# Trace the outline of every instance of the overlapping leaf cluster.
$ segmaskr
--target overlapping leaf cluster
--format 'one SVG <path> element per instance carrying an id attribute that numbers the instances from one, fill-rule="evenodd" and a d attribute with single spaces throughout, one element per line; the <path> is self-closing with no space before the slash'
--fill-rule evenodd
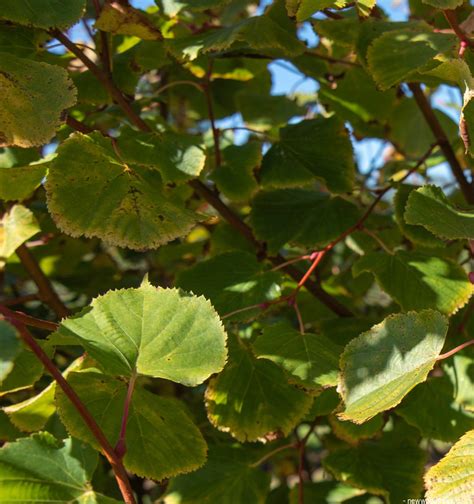
<path id="1" fill-rule="evenodd" d="M 139 8 L 126 0 L 4 0 L 0 2 L 0 276 L 2 283 L 0 333 L 0 502 L 120 502 L 101 443 L 79 415 L 67 389 L 45 373 L 37 353 L 54 362 L 122 461 L 140 501 L 170 504 L 231 503 L 394 503 L 425 497 L 433 502 L 470 503 L 474 492 L 474 368 L 472 311 L 474 238 L 474 10 L 464 0 L 410 0 L 406 20 L 396 22 L 373 0 L 272 0 L 157 0 Z M 286 94 L 275 93 L 271 80 L 283 70 L 298 81 Z M 32 324 L 40 350 L 25 344 L 24 324 Z M 360 153 L 370 142 L 382 146 L 371 160 Z M 457 105 L 441 103 L 454 95 Z M 57 330 L 44 332 L 56 320 Z"/>

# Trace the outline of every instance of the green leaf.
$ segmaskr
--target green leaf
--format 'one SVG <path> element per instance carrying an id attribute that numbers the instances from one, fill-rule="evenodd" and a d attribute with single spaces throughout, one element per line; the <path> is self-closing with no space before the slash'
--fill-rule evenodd
<path id="1" fill-rule="evenodd" d="M 472 372 L 473 358 L 469 356 L 458 353 L 448 360 L 445 361 L 444 370 L 450 380 L 455 391 L 455 402 L 462 407 L 460 408 L 474 413 L 474 377 Z"/>
<path id="2" fill-rule="evenodd" d="M 441 10 L 453 10 L 460 6 L 464 3 L 464 0 L 422 0 L 423 3 L 431 6 Z"/>
<path id="3" fill-rule="evenodd" d="M 159 481 L 177 474 L 192 471 L 203 465 L 206 459 L 206 444 L 199 430 L 194 424 L 180 402 L 173 398 L 163 398 L 149 392 L 137 385 L 133 393 L 127 424 L 126 439 L 127 450 L 124 459 L 124 464 L 127 469 L 135 474 Z M 98 423 L 113 447 L 118 440 L 122 416 L 123 406 L 127 392 L 127 384 L 121 381 L 93 371 L 71 372 L 68 376 L 68 381 L 86 407 Z M 61 389 L 57 388 L 56 399 L 60 417 L 72 435 L 100 449 L 96 439 L 85 424 Z"/>
<path id="4" fill-rule="evenodd" d="M 0 501 L 7 503 L 14 502 L 24 502 L 48 503 L 59 502 L 82 502 L 90 504 L 119 504 L 116 500 L 106 497 L 93 491 L 91 487 L 91 478 L 97 463 L 97 454 L 85 446 L 72 439 L 67 439 L 62 443 L 48 433 L 44 432 L 5 445 L 0 450 Z"/>
<path id="5" fill-rule="evenodd" d="M 394 198 L 394 207 L 396 220 L 403 234 L 412 242 L 427 247 L 444 247 L 444 242 L 440 240 L 429 231 L 422 226 L 418 225 L 414 222 L 408 223 L 406 219 L 405 212 L 409 198 L 413 193 L 417 192 L 417 186 L 403 184 L 399 186 Z"/>
<path id="6" fill-rule="evenodd" d="M 335 481 L 321 481 L 316 483 L 312 482 L 305 482 L 303 488 L 304 504 L 314 504 L 318 503 L 335 504 L 340 504 L 347 501 L 349 504 L 350 498 L 359 495 L 362 491 L 347 485 L 345 485 Z M 299 497 L 299 485 L 297 484 L 293 486 L 290 492 L 289 504 L 300 504 Z"/>
<path id="7" fill-rule="evenodd" d="M 14 145 L 22 147 L 40 146 L 48 142 L 65 119 L 65 111 L 76 103 L 76 90 L 64 69 L 57 66 L 16 57 L 6 53 L 0 53 L 0 92 L 3 98 L 3 103 L 0 112 L 0 146 Z"/>
<path id="8" fill-rule="evenodd" d="M 95 28 L 102 31 L 122 35 L 134 36 L 144 40 L 161 40 L 162 36 L 160 31 L 147 17 L 145 13 L 126 4 L 115 3 L 105 3 L 95 24 Z"/>
<path id="9" fill-rule="evenodd" d="M 316 417 L 326 416 L 333 412 L 338 406 L 340 402 L 340 397 L 335 388 L 327 388 L 325 389 L 321 389 L 314 398 L 311 408 L 307 414 L 305 420 L 308 421 L 313 421 Z"/>
<path id="10" fill-rule="evenodd" d="M 7 414 L 14 425 L 23 431 L 28 432 L 38 431 L 45 428 L 48 421 L 56 411 L 55 398 L 56 383 L 54 380 L 38 394 L 31 397 L 23 401 L 4 407 L 3 410 Z M 79 357 L 70 364 L 62 373 L 65 379 L 71 371 L 78 370 L 84 363 L 84 357 Z M 73 339 L 72 344 L 76 343 Z"/>
<path id="11" fill-rule="evenodd" d="M 405 98 L 398 103 L 394 108 L 390 117 L 390 131 L 389 138 L 397 147 L 397 148 L 406 155 L 415 159 L 422 157 L 435 142 L 436 144 L 436 139 L 417 104 L 414 99 L 409 99 Z M 448 116 L 440 110 L 434 109 L 434 113 L 439 121 L 449 140 L 452 142 L 456 141 L 458 137 L 458 128 L 455 122 Z"/>
<path id="12" fill-rule="evenodd" d="M 347 4 L 347 0 L 286 0 L 286 5 L 288 12 L 288 16 L 295 17 L 298 22 L 304 21 L 320 10 L 335 8 L 333 9 L 343 8 Z"/>
<path id="13" fill-rule="evenodd" d="M 333 413 L 328 419 L 334 435 L 350 444 L 357 444 L 358 441 L 362 439 L 368 439 L 374 437 L 377 433 L 381 431 L 384 425 L 383 415 L 379 414 L 367 421 L 361 424 L 357 424 L 350 421 L 345 421 L 338 419 Z"/>
<path id="14" fill-rule="evenodd" d="M 305 108 L 298 104 L 296 100 L 290 98 L 285 95 L 262 95 L 261 90 L 254 92 L 245 89 L 236 95 L 236 108 L 242 115 L 244 121 L 250 126 L 258 130 L 269 129 L 286 124 L 290 119 L 296 116 L 302 116 L 305 112 Z"/>
<path id="15" fill-rule="evenodd" d="M 194 178 L 198 177 L 204 167 L 206 157 L 203 147 L 194 137 L 170 132 L 159 133 L 142 133 L 128 128 L 122 131 L 121 135 L 116 141 L 122 160 L 128 163 L 140 165 L 159 171 L 164 183 L 173 183 L 185 182 Z"/>
<path id="16" fill-rule="evenodd" d="M 472 489 L 474 485 L 474 430 L 471 430 L 463 436 L 437 464 L 431 467 L 425 476 L 425 482 L 427 490 L 426 498 L 435 502 L 448 502 L 451 504 L 464 504 L 472 500 Z"/>
<path id="17" fill-rule="evenodd" d="M 19 438 L 23 437 L 24 434 L 13 425 L 8 416 L 1 408 L 0 411 L 0 441 L 3 442 L 9 441 L 13 441 Z"/>
<path id="18" fill-rule="evenodd" d="M 357 0 L 356 3 L 357 10 L 360 16 L 362 17 L 366 17 L 370 16 L 371 13 L 376 4 L 376 0 Z"/>
<path id="19" fill-rule="evenodd" d="M 280 187 L 292 187 L 304 184 L 312 184 L 317 179 L 323 182 L 331 192 L 338 193 L 348 192 L 352 189 L 355 177 L 352 146 L 343 122 L 334 116 L 328 119 L 320 118 L 306 120 L 294 125 L 288 125 L 280 130 L 280 141 L 274 144 L 264 156 L 260 173 L 263 186 Z"/>
<path id="20" fill-rule="evenodd" d="M 275 364 L 265 359 L 256 359 L 248 348 L 240 341 L 236 342 L 232 341 L 230 359 L 224 370 L 216 377 L 211 380 L 206 391 L 206 403 L 209 419 L 214 426 L 223 431 L 228 432 L 239 441 L 251 441 L 264 440 L 266 436 L 282 435 L 287 436 L 310 408 L 312 401 L 311 397 L 295 387 L 289 384 L 284 372 Z"/>
<path id="21" fill-rule="evenodd" d="M 163 378 L 191 386 L 200 384 L 212 374 L 220 371 L 224 366 L 226 359 L 226 335 L 219 318 L 209 301 L 203 298 L 175 289 L 156 288 L 145 281 L 139 288 L 111 291 L 94 299 L 90 305 L 77 314 L 62 321 L 59 330 L 59 334 L 74 336 L 86 349 L 89 355 L 98 362 L 106 373 L 127 376 L 131 376 L 135 369 L 139 374 Z"/>
<path id="22" fill-rule="evenodd" d="M 404 216 L 406 221 L 411 224 L 422 226 L 435 235 L 445 239 L 474 239 L 474 212 L 464 211 L 456 209 L 449 201 L 440 188 L 432 185 L 426 185 L 412 192 L 409 197 Z"/>
<path id="23" fill-rule="evenodd" d="M 56 409 L 54 401 L 55 387 L 55 382 L 52 382 L 38 394 L 30 398 L 3 408 L 14 425 L 23 431 L 32 432 L 43 429 L 49 419 L 54 413 Z"/>
<path id="24" fill-rule="evenodd" d="M 223 164 L 215 169 L 212 174 L 212 179 L 216 184 L 220 192 L 230 199 L 238 202 L 245 201 L 251 198 L 258 189 L 258 185 L 254 175 L 254 170 L 258 169 L 262 159 L 261 144 L 256 142 L 250 142 L 242 146 L 231 145 L 222 150 Z"/>
<path id="25" fill-rule="evenodd" d="M 23 25 L 36 27 L 46 29 L 55 28 L 59 28 L 63 29 L 76 23 L 82 16 L 85 10 L 86 4 L 86 0 L 67 0 L 66 2 L 61 0 L 2 0 L 0 7 L 0 18 Z"/>
<path id="26" fill-rule="evenodd" d="M 293 382 L 306 388 L 315 389 L 336 386 L 339 370 L 338 362 L 342 348 L 322 335 L 310 334 L 304 334 L 283 324 L 265 328 L 263 334 L 259 336 L 253 345 L 256 357 L 271 360 L 288 372 Z"/>
<path id="27" fill-rule="evenodd" d="M 0 221 L 0 268 L 8 257 L 12 255 L 18 247 L 37 233 L 40 229 L 37 220 L 31 211 L 22 205 L 16 204 L 9 211 L 5 213 Z"/>
<path id="28" fill-rule="evenodd" d="M 32 386 L 41 376 L 43 372 L 43 366 L 36 356 L 28 349 L 26 347 L 22 346 L 20 353 L 16 356 L 13 369 L 9 373 L 0 385 L 0 397 L 6 394 L 8 394 L 32 387 Z"/>
<path id="29" fill-rule="evenodd" d="M 349 343 L 341 356 L 341 374 L 340 389 L 345 405 L 345 410 L 337 416 L 344 420 L 350 420 L 356 423 L 362 423 L 378 414 L 399 404 L 405 395 L 418 384 L 424 381 L 435 363 L 443 347 L 448 326 L 448 320 L 439 313 L 432 310 L 425 310 L 418 313 L 412 312 L 405 314 L 390 315 L 382 322 Z"/>
<path id="30" fill-rule="evenodd" d="M 0 199 L 6 201 L 23 200 L 30 196 L 36 188 L 40 185 L 46 174 L 47 169 L 45 164 L 38 164 L 34 165 L 10 168 L 0 168 Z"/>
<path id="31" fill-rule="evenodd" d="M 339 80 L 336 87 L 329 84 L 321 83 L 321 88 L 318 94 L 322 102 L 329 105 L 330 109 L 335 111 L 339 117 L 346 118 L 357 125 L 357 121 L 371 122 L 372 121 L 382 122 L 390 118 L 393 107 L 395 103 L 395 91 L 391 90 L 383 92 L 379 91 L 375 86 L 371 77 L 361 68 L 352 68 L 345 72 L 343 79 Z"/>
<path id="32" fill-rule="evenodd" d="M 418 447 L 419 442 L 412 429 L 401 424 L 393 431 L 384 433 L 381 439 L 365 441 L 354 447 L 345 447 L 339 448 L 329 454 L 323 461 L 323 466 L 339 480 L 378 495 L 383 496 L 388 504 L 398 504 L 408 497 L 415 498 L 419 497 L 422 489 L 422 478 L 426 455 L 424 451 Z"/>
<path id="33" fill-rule="evenodd" d="M 392 255 L 382 252 L 369 253 L 360 258 L 353 266 L 353 274 L 356 276 L 366 271 L 373 273 L 378 283 L 405 311 L 432 308 L 446 314 L 453 314 L 468 301 L 473 292 L 473 287 L 470 283 L 463 268 L 450 260 L 434 256 L 430 256 L 415 252 L 398 251 Z"/>
<path id="34" fill-rule="evenodd" d="M 232 504 L 244 503 L 261 504 L 265 503 L 270 484 L 270 474 L 252 466 L 256 456 L 251 452 L 246 451 L 240 446 L 214 446 L 210 448 L 207 463 L 200 469 L 192 474 L 179 476 L 172 479 L 164 497 L 164 504 L 200 504 L 207 503 Z"/>
<path id="35" fill-rule="evenodd" d="M 165 14 L 171 17 L 175 16 L 183 9 L 194 11 L 201 11 L 209 9 L 213 9 L 218 8 L 224 6 L 232 0 L 162 0 L 160 2 L 163 6 L 163 10 Z"/>
<path id="36" fill-rule="evenodd" d="M 15 328 L 11 325 L 3 320 L 0 320 L 0 384 L 10 372 L 14 366 L 15 359 L 21 350 L 21 346 L 18 334 Z"/>
<path id="37" fill-rule="evenodd" d="M 100 133 L 92 133 L 88 136 L 76 133 L 59 146 L 57 157 L 51 163 L 46 185 L 49 210 L 58 227 L 71 236 L 98 237 L 111 244 L 136 249 L 155 248 L 187 233 L 201 217 L 194 212 L 187 209 L 171 190 L 164 188 L 160 175 L 156 171 L 135 165 L 129 166 L 117 157 L 110 139 L 102 137 Z"/>
<path id="38" fill-rule="evenodd" d="M 410 76 L 415 72 L 429 70 L 438 64 L 434 58 L 440 53 L 448 52 L 456 47 L 457 41 L 456 35 L 408 29 L 403 29 L 386 32 L 375 40 L 369 48 L 367 54 L 369 69 L 376 83 L 384 90 L 405 80 L 409 80 Z"/>
<path id="39" fill-rule="evenodd" d="M 444 377 L 433 377 L 416 387 L 403 401 L 396 411 L 408 423 L 418 428 L 423 436 L 427 438 L 450 442 L 454 442 L 467 431 L 474 428 L 474 413 L 470 413 L 464 410 L 455 400 L 455 393 L 453 385 L 445 375 Z"/>
<path id="40" fill-rule="evenodd" d="M 280 275 L 275 272 L 264 271 L 261 264 L 256 259 L 255 254 L 241 251 L 233 251 L 216 256 L 195 265 L 181 272 L 177 277 L 176 284 L 185 290 L 190 291 L 198 295 L 203 295 L 212 302 L 219 314 L 223 315 L 255 304 L 259 304 L 276 299 L 280 296 Z M 232 317 L 235 320 L 247 320 L 259 313 L 259 308 L 243 312 Z"/>
<path id="41" fill-rule="evenodd" d="M 266 241 L 271 252 L 278 250 L 287 243 L 292 243 L 309 248 L 319 248 L 325 246 L 358 221 L 359 213 L 355 205 L 339 197 L 330 198 L 328 194 L 310 190 L 296 189 L 282 189 L 269 192 L 260 192 L 252 202 L 251 223 L 258 239 Z"/>
<path id="42" fill-rule="evenodd" d="M 5 53 L 24 58 L 34 58 L 38 51 L 42 35 L 38 30 L 12 24 L 8 22 L 0 21 L 0 52 Z"/>
<path id="43" fill-rule="evenodd" d="M 239 50 L 245 49 L 256 50 L 262 52 L 275 52 L 282 56 L 296 56 L 304 52 L 305 46 L 292 34 L 267 15 L 250 17 L 231 26 L 217 29 L 191 36 L 167 41 L 170 51 L 177 57 L 192 60 L 196 59 L 198 55 L 216 52 L 226 52 L 237 46 Z"/>

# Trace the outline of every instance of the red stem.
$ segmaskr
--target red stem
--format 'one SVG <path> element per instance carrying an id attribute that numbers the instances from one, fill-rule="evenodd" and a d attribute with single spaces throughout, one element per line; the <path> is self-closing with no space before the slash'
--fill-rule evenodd
<path id="1" fill-rule="evenodd" d="M 120 433 L 119 434 L 119 438 L 115 447 L 115 452 L 120 459 L 122 459 L 127 451 L 126 440 L 126 432 L 129 414 L 130 407 L 137 376 L 137 372 L 135 370 L 131 375 L 124 404 L 124 408 L 122 417 Z"/>
<path id="2" fill-rule="evenodd" d="M 448 23 L 454 32 L 464 46 L 474 47 L 474 42 L 470 40 L 466 33 L 462 29 L 459 25 L 457 19 L 456 14 L 454 10 L 443 10 L 443 13 Z"/>
<path id="3" fill-rule="evenodd" d="M 127 473 L 120 458 L 116 454 L 103 432 L 95 420 L 74 390 L 66 380 L 23 324 L 12 318 L 8 317 L 9 322 L 17 328 L 21 337 L 25 343 L 33 352 L 47 370 L 53 377 L 57 383 L 76 409 L 102 448 L 102 452 L 109 462 L 114 472 L 116 480 L 126 504 L 136 504 L 136 503 Z"/>
<path id="4" fill-rule="evenodd" d="M 445 353 L 438 356 L 439 357 L 435 360 L 442 360 L 450 357 L 456 353 L 464 349 L 465 348 L 474 344 L 474 340 L 470 340 L 470 341 L 464 343 Z"/>
<path id="5" fill-rule="evenodd" d="M 33 317 L 21 312 L 15 311 L 9 309 L 4 305 L 0 305 L 0 313 L 4 315 L 6 318 L 13 319 L 24 325 L 38 328 L 43 329 L 50 331 L 56 331 L 59 326 L 57 323 Z"/>

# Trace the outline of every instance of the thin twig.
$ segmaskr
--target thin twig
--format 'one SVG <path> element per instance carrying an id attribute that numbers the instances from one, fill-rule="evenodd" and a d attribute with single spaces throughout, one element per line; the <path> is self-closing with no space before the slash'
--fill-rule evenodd
<path id="1" fill-rule="evenodd" d="M 304 54 L 308 56 L 311 56 L 321 60 L 329 62 L 329 63 L 346 65 L 351 66 L 358 67 L 362 66 L 357 62 L 356 62 L 345 60 L 335 58 L 315 52 L 311 51 L 306 51 Z"/>
<path id="2" fill-rule="evenodd" d="M 90 413 L 79 397 L 50 359 L 23 324 L 12 318 L 8 318 L 9 322 L 16 327 L 25 344 L 30 348 L 46 369 L 53 377 L 59 386 L 78 412 L 101 447 L 103 453 L 111 465 L 124 500 L 126 504 L 136 504 L 135 498 L 125 469 L 120 458 L 117 455 L 94 418 Z"/>
<path id="3" fill-rule="evenodd" d="M 250 465 L 249 467 L 254 468 L 258 467 L 276 454 L 287 449 L 292 448 L 296 448 L 298 445 L 298 443 L 289 443 L 284 445 L 280 446 L 269 452 L 263 456 L 258 460 Z"/>
<path id="4" fill-rule="evenodd" d="M 16 253 L 20 260 L 23 266 L 38 288 L 38 297 L 53 310 L 59 318 L 63 318 L 69 315 L 69 311 L 62 302 L 50 283 L 50 281 L 43 272 L 36 261 L 34 257 L 25 245 L 23 244 L 16 249 Z"/>
<path id="5" fill-rule="evenodd" d="M 220 147 L 220 134 L 218 128 L 216 127 L 216 123 L 214 110 L 212 96 L 210 90 L 212 70 L 213 64 L 213 60 L 211 59 L 209 64 L 205 82 L 203 85 L 203 88 L 206 99 L 208 114 L 214 141 L 215 165 L 216 168 L 220 167 L 222 163 L 222 157 Z"/>
<path id="6" fill-rule="evenodd" d="M 468 203 L 474 204 L 474 188 L 467 179 L 453 149 L 443 129 L 428 100 L 418 83 L 410 83 L 409 87 L 412 92 L 416 102 L 444 155 L 450 167 L 453 174 L 456 179 L 465 198 Z"/>
<path id="7" fill-rule="evenodd" d="M 57 323 L 33 317 L 22 312 L 16 311 L 11 310 L 4 305 L 0 304 L 0 313 L 9 318 L 10 319 L 14 319 L 19 322 L 27 326 L 30 326 L 51 331 L 56 331 L 60 325 Z"/>
<path id="8" fill-rule="evenodd" d="M 467 35 L 460 26 L 457 20 L 456 14 L 454 10 L 443 10 L 443 13 L 448 23 L 465 48 L 466 46 L 470 47 L 474 47 L 474 42 Z"/>
<path id="9" fill-rule="evenodd" d="M 28 295 L 19 296 L 15 298 L 11 299 L 0 300 L 0 305 L 7 306 L 11 306 L 23 304 L 33 301 L 38 301 L 39 299 L 38 294 L 26 294 Z"/>
<path id="10" fill-rule="evenodd" d="M 55 29 L 49 31 L 49 33 L 59 41 L 83 63 L 102 84 L 117 104 L 121 107 L 125 114 L 131 121 L 134 125 L 143 131 L 152 131 L 151 127 L 135 112 L 130 104 L 119 89 L 116 87 L 107 73 L 96 65 L 83 51 L 59 30 Z"/>
<path id="11" fill-rule="evenodd" d="M 101 44 L 100 51 L 100 55 L 104 72 L 109 75 L 111 74 L 111 62 L 109 49 L 109 45 L 108 34 L 101 30 L 99 30 Z M 100 5 L 99 0 L 93 0 L 93 3 L 96 15 L 96 18 L 99 18 L 102 9 Z"/>
<path id="12" fill-rule="evenodd" d="M 204 90 L 202 85 L 196 82 L 188 80 L 177 80 L 168 83 L 162 86 L 155 91 L 155 94 L 158 95 L 170 88 L 180 85 L 189 85 L 194 87 L 201 92 L 205 91 Z"/>

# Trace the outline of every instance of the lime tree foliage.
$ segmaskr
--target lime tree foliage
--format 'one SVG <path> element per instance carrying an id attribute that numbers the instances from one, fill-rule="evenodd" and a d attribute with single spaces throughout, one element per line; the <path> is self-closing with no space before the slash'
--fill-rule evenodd
<path id="1" fill-rule="evenodd" d="M 471 504 L 474 494 L 474 312 L 471 299 L 474 289 L 474 7 L 464 0 L 411 0 L 398 11 L 384 9 L 373 0 L 145 0 L 1 0 L 0 17 L 0 502 L 170 504 L 394 504 L 425 497 L 428 503 Z"/>

